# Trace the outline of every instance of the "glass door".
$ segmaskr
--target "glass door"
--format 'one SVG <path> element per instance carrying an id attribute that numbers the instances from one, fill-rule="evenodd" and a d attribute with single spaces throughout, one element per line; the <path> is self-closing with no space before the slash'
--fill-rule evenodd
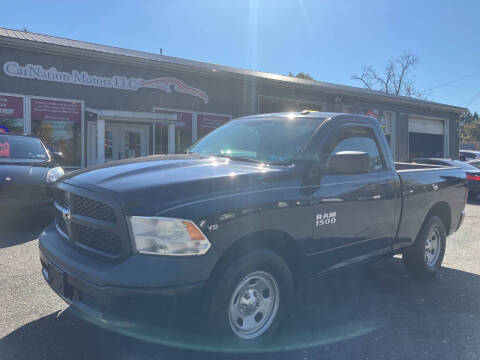
<path id="1" fill-rule="evenodd" d="M 105 122 L 104 157 L 104 162 L 136 157 L 147 156 L 149 147 L 148 143 L 149 135 L 149 125 L 140 124 L 136 125 L 126 124 L 118 122 Z M 98 163 L 97 156 L 97 124 L 93 121 L 88 121 L 87 156 L 87 165 L 91 166 Z"/>
<path id="2" fill-rule="evenodd" d="M 105 162 L 124 159 L 140 157 L 148 155 L 148 125 L 131 125 L 119 123 L 106 123 L 105 130 Z"/>
<path id="3" fill-rule="evenodd" d="M 115 130 L 108 126 L 106 126 L 105 133 L 105 148 L 104 152 L 105 158 L 105 162 L 111 161 L 114 160 L 118 160 L 115 156 L 116 152 L 114 148 L 114 139 L 117 137 L 114 134 Z M 118 144 L 115 144 L 116 148 L 118 147 Z"/>
<path id="4" fill-rule="evenodd" d="M 120 139 L 120 148 L 118 153 L 120 159 L 134 158 L 148 155 L 147 154 L 147 146 L 148 130 L 148 126 L 142 124 L 141 126 L 123 127 L 120 130 L 121 134 Z"/>

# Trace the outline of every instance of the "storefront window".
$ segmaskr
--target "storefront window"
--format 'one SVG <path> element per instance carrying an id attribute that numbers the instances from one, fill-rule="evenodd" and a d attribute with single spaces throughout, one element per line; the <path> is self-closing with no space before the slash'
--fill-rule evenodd
<path id="1" fill-rule="evenodd" d="M 155 131 L 155 154 L 168 154 L 168 125 L 163 123 L 158 123 L 154 125 Z"/>
<path id="2" fill-rule="evenodd" d="M 107 128 L 106 130 L 105 128 L 104 152 L 105 162 L 110 161 L 114 159 L 113 150 L 113 134 L 111 130 Z"/>
<path id="3" fill-rule="evenodd" d="M 175 147 L 176 153 L 183 153 L 192 143 L 192 125 L 193 113 L 177 113 L 177 120 L 175 128 Z"/>
<path id="4" fill-rule="evenodd" d="M 124 144 L 123 149 L 124 151 L 123 158 L 134 158 L 142 156 L 141 149 L 141 134 L 138 132 L 129 131 L 125 131 L 123 132 L 124 136 Z"/>
<path id="5" fill-rule="evenodd" d="M 0 95 L 0 133 L 19 134 L 24 133 L 24 110 L 23 97 L 17 96 Z"/>
<path id="6" fill-rule="evenodd" d="M 168 114 L 173 114 L 177 115 L 177 118 L 175 126 L 175 153 L 183 153 L 192 143 L 192 128 L 193 114 L 190 112 L 183 112 L 158 109 L 157 112 Z M 162 129 L 156 130 L 156 153 L 160 154 L 168 152 L 168 132 L 168 128 L 167 124 L 157 124 L 156 127 L 162 127 Z"/>
<path id="7" fill-rule="evenodd" d="M 172 111 L 170 110 L 159 109 L 155 111 L 168 114 L 177 114 L 177 119 L 175 125 L 175 153 L 182 153 L 194 142 L 192 141 L 193 135 L 193 118 L 194 114 L 190 112 Z M 207 114 L 197 113 L 197 138 L 199 139 L 218 127 L 226 123 L 231 120 L 231 116 L 225 115 Z M 168 123 L 157 123 L 155 126 L 155 154 L 168 154 Z"/>
<path id="8" fill-rule="evenodd" d="M 64 101 L 56 100 L 31 98 L 31 117 L 32 135 L 40 138 L 51 152 L 62 152 L 64 156 L 63 166 L 81 166 L 82 155 L 81 142 L 81 128 L 82 108 L 80 102 Z"/>

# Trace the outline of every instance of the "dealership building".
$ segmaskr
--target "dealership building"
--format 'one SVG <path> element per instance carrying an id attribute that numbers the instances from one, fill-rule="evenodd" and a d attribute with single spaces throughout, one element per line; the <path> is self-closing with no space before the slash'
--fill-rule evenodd
<path id="1" fill-rule="evenodd" d="M 83 167 L 114 160 L 149 155 L 181 152 L 192 143 L 209 132 L 234 118 L 252 114 L 308 110 L 365 114 L 376 117 L 383 127 L 396 161 L 405 161 L 419 156 L 457 158 L 459 147 L 459 116 L 467 109 L 359 88 L 241 69 L 166 56 L 15 30 L 0 28 L 0 132 L 25 133 L 41 138 L 50 150 L 64 152 L 66 167 Z"/>

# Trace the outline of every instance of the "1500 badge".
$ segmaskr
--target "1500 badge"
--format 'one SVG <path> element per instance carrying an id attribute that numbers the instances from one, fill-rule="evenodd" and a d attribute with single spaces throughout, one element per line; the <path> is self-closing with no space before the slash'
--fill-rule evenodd
<path id="1" fill-rule="evenodd" d="M 321 226 L 325 225 L 332 224 L 336 223 L 336 212 L 328 212 L 330 213 L 325 213 L 317 214 L 316 217 L 316 226 Z"/>

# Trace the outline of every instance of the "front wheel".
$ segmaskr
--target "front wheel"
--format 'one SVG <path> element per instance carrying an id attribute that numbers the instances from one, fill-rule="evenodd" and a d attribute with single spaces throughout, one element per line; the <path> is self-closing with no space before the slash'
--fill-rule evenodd
<path id="1" fill-rule="evenodd" d="M 437 216 L 433 216 L 427 220 L 420 231 L 415 243 L 404 251 L 402 257 L 403 262 L 410 276 L 416 278 L 430 278 L 434 276 L 440 268 L 444 257 L 446 245 L 446 229 L 442 220 Z"/>
<path id="2" fill-rule="evenodd" d="M 281 256 L 269 250 L 254 250 L 242 256 L 228 266 L 216 284 L 209 308 L 209 326 L 223 336 L 239 338 L 245 340 L 251 340 L 271 335 L 277 330 L 286 311 L 287 306 L 293 293 L 293 280 L 287 264 Z"/>

